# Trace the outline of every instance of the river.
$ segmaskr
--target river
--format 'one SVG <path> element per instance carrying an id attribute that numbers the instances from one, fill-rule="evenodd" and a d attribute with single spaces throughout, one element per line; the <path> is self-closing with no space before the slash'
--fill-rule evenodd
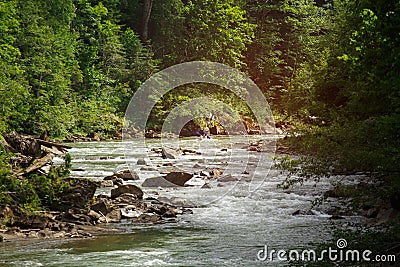
<path id="1" fill-rule="evenodd" d="M 143 157 L 154 166 L 170 162 L 183 169 L 198 173 L 201 166 L 220 168 L 234 176 L 244 178 L 237 182 L 230 182 L 228 186 L 221 187 L 217 185 L 210 189 L 200 189 L 203 179 L 199 177 L 193 178 L 189 182 L 192 186 L 176 189 L 144 188 L 146 195 L 179 196 L 198 204 L 200 208 L 193 208 L 193 214 L 180 215 L 177 223 L 149 225 L 145 224 L 135 224 L 128 220 L 112 226 L 125 229 L 125 234 L 105 235 L 90 239 L 50 240 L 31 240 L 0 244 L 0 266 L 270 266 L 283 265 L 288 262 L 272 261 L 259 261 L 256 254 L 266 245 L 272 249 L 312 249 L 314 243 L 326 240 L 331 237 L 331 222 L 328 215 L 315 211 L 315 215 L 293 216 L 293 211 L 310 209 L 312 201 L 322 192 L 331 186 L 328 180 L 323 179 L 317 184 L 310 182 L 290 190 L 280 190 L 277 186 L 286 176 L 271 167 L 273 154 L 266 152 L 250 152 L 242 148 L 255 137 L 238 137 L 228 138 L 218 137 L 209 141 L 203 141 L 193 138 L 180 139 L 179 146 L 200 151 L 201 155 L 192 155 L 182 156 L 177 160 L 165 160 L 151 152 L 151 148 L 161 146 L 160 140 L 150 140 L 147 144 L 148 155 L 143 155 L 136 141 L 122 142 L 117 141 L 103 142 L 75 143 L 69 152 L 73 158 L 73 176 L 89 178 L 99 180 L 115 171 L 127 168 L 127 164 L 139 172 L 140 180 L 134 182 L 140 185 L 145 178 L 159 175 L 153 171 L 140 171 L 140 166 L 135 166 L 137 159 Z M 176 140 L 164 140 L 162 145 L 176 146 Z M 108 193 L 109 189 L 99 189 L 99 193 Z M 241 174 L 244 167 L 250 174 Z"/>

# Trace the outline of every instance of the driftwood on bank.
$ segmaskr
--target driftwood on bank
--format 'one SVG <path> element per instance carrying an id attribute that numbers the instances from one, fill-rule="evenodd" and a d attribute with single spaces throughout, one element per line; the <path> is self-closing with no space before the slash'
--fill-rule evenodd
<path id="1" fill-rule="evenodd" d="M 12 165 L 18 169 L 17 174 L 19 176 L 24 176 L 33 173 L 38 172 L 42 174 L 47 172 L 43 168 L 52 164 L 54 157 L 64 155 L 70 147 L 66 145 L 50 141 L 44 140 L 28 135 L 23 135 L 15 133 L 3 134 L 4 140 L 1 138 L 1 145 L 9 152 L 17 154 L 12 159 Z"/>

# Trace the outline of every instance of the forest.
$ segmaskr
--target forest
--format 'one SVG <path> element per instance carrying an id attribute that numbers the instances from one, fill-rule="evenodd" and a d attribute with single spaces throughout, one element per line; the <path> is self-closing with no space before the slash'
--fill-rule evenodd
<path id="1" fill-rule="evenodd" d="M 324 176 L 343 174 L 366 173 L 374 183 L 364 188 L 356 188 L 351 194 L 381 196 L 396 209 L 400 208 L 400 2 L 395 0 L 116 0 L 0 0 L 0 134 L 15 132 L 60 139 L 72 134 L 111 136 L 121 131 L 124 114 L 130 99 L 147 78 L 161 70 L 179 63 L 199 60 L 223 63 L 247 74 L 259 87 L 270 104 L 277 126 L 285 125 L 293 135 L 281 141 L 302 156 L 295 160 L 288 157 L 281 158 L 277 165 L 291 173 L 283 187 Z M 221 88 L 199 84 L 192 84 L 171 90 L 153 109 L 148 124 L 149 129 L 159 130 L 169 111 L 183 102 L 204 95 L 208 95 L 232 105 L 243 118 L 253 116 L 235 95 Z M 2 152 L 0 170 L 7 168 L 7 154 Z"/>

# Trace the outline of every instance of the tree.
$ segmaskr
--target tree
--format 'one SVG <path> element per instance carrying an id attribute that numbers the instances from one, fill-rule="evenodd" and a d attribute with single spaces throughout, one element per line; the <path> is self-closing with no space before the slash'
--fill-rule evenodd
<path id="1" fill-rule="evenodd" d="M 148 37 L 148 26 L 152 9 L 153 1 L 154 0 L 144 0 L 143 12 L 142 25 L 142 41 L 145 43 L 147 41 Z"/>
<path id="2" fill-rule="evenodd" d="M 0 132 L 3 132 L 13 130 L 23 130 L 23 126 L 29 115 L 29 105 L 27 105 L 30 95 L 28 88 L 27 82 L 24 77 L 24 73 L 22 67 L 19 63 L 21 53 L 16 44 L 17 36 L 21 30 L 18 15 L 18 2 L 9 0 L 11 1 L 4 1 L 0 3 L 0 69 L 2 70 L 0 73 Z"/>

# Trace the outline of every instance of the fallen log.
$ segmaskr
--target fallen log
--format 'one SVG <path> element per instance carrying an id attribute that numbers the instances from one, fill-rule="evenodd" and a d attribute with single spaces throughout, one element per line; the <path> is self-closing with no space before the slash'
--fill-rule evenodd
<path id="1" fill-rule="evenodd" d="M 44 157 L 34 160 L 32 164 L 28 167 L 21 173 L 17 174 L 20 175 L 26 175 L 35 171 L 52 162 L 55 154 L 49 153 L 44 156 Z"/>
<path id="2" fill-rule="evenodd" d="M 70 149 L 73 147 L 66 145 L 50 141 L 40 140 L 42 139 L 37 139 L 38 142 L 42 145 L 48 147 L 56 147 L 58 149 L 63 150 Z"/>

